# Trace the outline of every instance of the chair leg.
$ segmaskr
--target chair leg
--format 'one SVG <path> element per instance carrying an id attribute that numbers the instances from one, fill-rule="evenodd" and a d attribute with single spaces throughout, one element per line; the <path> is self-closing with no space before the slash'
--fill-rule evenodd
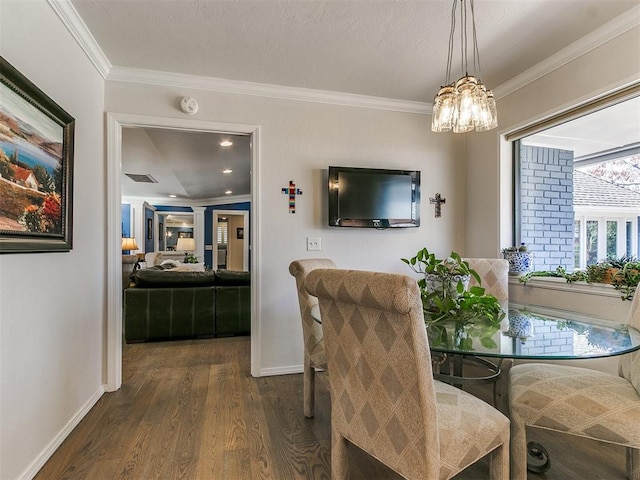
<path id="1" fill-rule="evenodd" d="M 629 480 L 640 480 L 640 449 L 628 447 L 626 449 L 626 463 L 627 473 Z"/>
<path id="2" fill-rule="evenodd" d="M 304 416 L 311 419 L 314 415 L 315 393 L 315 369 L 311 366 L 308 358 L 306 358 L 304 363 L 303 380 L 303 402 Z"/>
<path id="3" fill-rule="evenodd" d="M 491 452 L 489 459 L 490 463 L 490 480 L 509 480 L 509 464 L 510 460 L 509 455 L 509 441 L 507 438 L 502 445 Z"/>
<path id="4" fill-rule="evenodd" d="M 508 417 L 510 413 L 509 390 L 509 385 L 510 371 L 514 361 L 511 359 L 504 359 L 498 364 L 501 370 L 501 374 L 494 385 L 494 406 L 503 414 Z"/>
<path id="5" fill-rule="evenodd" d="M 347 441 L 339 432 L 332 428 L 331 468 L 331 480 L 348 480 L 349 476 L 348 468 Z"/>
<path id="6" fill-rule="evenodd" d="M 510 452 L 511 459 L 510 470 L 510 476 L 511 480 L 527 480 L 527 451 L 526 428 L 523 421 L 515 411 L 511 410 L 511 429 Z"/>

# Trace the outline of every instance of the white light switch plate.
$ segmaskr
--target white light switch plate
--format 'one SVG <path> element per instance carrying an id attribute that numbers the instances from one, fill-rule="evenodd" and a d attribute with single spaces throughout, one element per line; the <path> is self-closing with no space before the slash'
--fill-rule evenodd
<path id="1" fill-rule="evenodd" d="M 321 245 L 321 237 L 307 237 L 307 251 L 318 251 L 322 250 Z"/>

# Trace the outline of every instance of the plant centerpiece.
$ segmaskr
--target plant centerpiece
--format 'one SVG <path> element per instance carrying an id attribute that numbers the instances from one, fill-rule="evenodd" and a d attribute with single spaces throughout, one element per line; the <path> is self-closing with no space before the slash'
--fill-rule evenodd
<path id="1" fill-rule="evenodd" d="M 452 252 L 445 259 L 439 259 L 423 247 L 414 257 L 400 259 L 415 272 L 422 275 L 418 282 L 421 293 L 425 323 L 428 328 L 429 337 L 434 346 L 449 346 L 454 344 L 463 349 L 473 350 L 473 337 L 479 338 L 482 345 L 488 348 L 495 348 L 496 344 L 491 337 L 500 329 L 500 325 L 505 313 L 496 297 L 486 293 L 481 286 L 468 287 L 471 276 L 481 285 L 481 278 L 458 253 Z"/>

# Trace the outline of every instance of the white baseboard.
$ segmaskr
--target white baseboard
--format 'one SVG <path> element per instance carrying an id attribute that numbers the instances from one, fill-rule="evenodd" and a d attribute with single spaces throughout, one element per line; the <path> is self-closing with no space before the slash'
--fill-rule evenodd
<path id="1" fill-rule="evenodd" d="M 74 416 L 70 420 L 41 453 L 23 473 L 17 479 L 24 480 L 32 480 L 39 471 L 72 431 L 87 414 L 102 396 L 105 392 L 104 386 L 100 386 L 97 390 Z"/>
<path id="2" fill-rule="evenodd" d="M 303 365 L 293 365 L 291 366 L 278 367 L 270 368 L 266 368 L 260 369 L 259 374 L 260 377 L 265 376 L 270 376 L 292 374 L 299 374 L 303 372 Z"/>

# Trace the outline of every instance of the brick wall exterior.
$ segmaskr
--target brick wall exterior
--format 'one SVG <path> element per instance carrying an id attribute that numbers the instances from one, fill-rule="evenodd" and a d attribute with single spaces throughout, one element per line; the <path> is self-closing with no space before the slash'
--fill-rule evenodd
<path id="1" fill-rule="evenodd" d="M 574 221 L 573 202 L 573 151 L 520 145 L 520 181 L 521 241 L 527 244 L 529 251 L 534 253 L 533 270 L 554 270 L 558 265 L 572 271 L 574 264 L 573 241 L 573 225 Z"/>
<path id="2" fill-rule="evenodd" d="M 532 324 L 533 338 L 528 341 L 526 345 L 521 345 L 521 355 L 543 355 L 541 354 L 569 355 L 573 354 L 576 349 L 575 344 L 577 340 L 574 336 L 575 331 L 571 329 L 559 330 L 555 324 L 550 324 L 544 320 L 532 319 Z"/>

